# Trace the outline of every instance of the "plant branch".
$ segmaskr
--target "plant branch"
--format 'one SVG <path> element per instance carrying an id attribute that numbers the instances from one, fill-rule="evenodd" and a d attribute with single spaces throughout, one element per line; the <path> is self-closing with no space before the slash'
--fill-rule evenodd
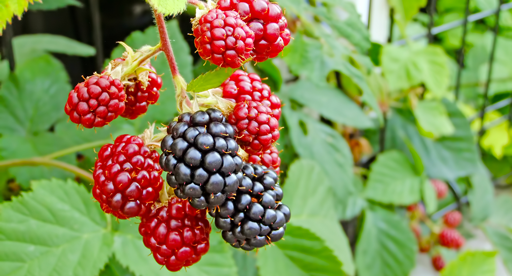
<path id="1" fill-rule="evenodd" d="M 186 82 L 180 74 L 178 68 L 178 67 L 169 38 L 165 22 L 165 19 L 163 14 L 154 9 L 154 14 L 156 21 L 160 38 L 161 48 L 165 55 L 169 64 L 173 78 L 178 106 L 178 108 L 181 112 L 180 103 L 183 102 L 187 107 L 192 107 L 192 104 L 187 94 L 186 89 Z"/>
<path id="2" fill-rule="evenodd" d="M 53 159 L 58 158 L 64 156 L 84 150 L 104 145 L 112 142 L 113 141 L 109 139 L 107 140 L 101 140 L 76 146 L 61 150 L 45 156 L 44 156 L 40 158 Z"/>
<path id="3" fill-rule="evenodd" d="M 4 161 L 0 162 L 0 167 L 4 167 L 27 166 L 47 166 L 59 168 L 66 171 L 70 172 L 83 179 L 94 183 L 93 175 L 90 173 L 78 167 L 61 161 L 55 160 L 50 159 L 42 157 L 34 157 L 36 158 L 22 159 L 16 159 Z"/>
<path id="4" fill-rule="evenodd" d="M 165 22 L 164 15 L 160 13 L 155 9 L 154 12 L 160 38 L 162 50 L 165 54 L 169 64 L 173 78 L 175 78 L 180 75 L 175 57 L 173 51 L 169 38 Z"/>

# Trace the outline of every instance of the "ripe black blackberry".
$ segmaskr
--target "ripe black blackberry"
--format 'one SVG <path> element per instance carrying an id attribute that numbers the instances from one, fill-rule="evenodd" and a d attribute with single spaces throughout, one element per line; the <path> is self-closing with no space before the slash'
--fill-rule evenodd
<path id="1" fill-rule="evenodd" d="M 235 193 L 243 176 L 240 171 L 243 164 L 242 160 L 237 154 L 239 147 L 234 138 L 234 128 L 226 122 L 223 115 L 218 109 L 210 109 L 193 113 L 184 113 L 180 115 L 177 122 L 172 122 L 168 127 L 167 131 L 168 135 L 160 142 L 163 153 L 160 158 L 160 164 L 163 170 L 168 172 L 167 177 L 167 182 L 174 190 L 176 196 L 183 199 L 187 198 L 192 206 L 197 209 L 214 208 L 224 203 L 228 195 Z"/>
<path id="2" fill-rule="evenodd" d="M 234 247 L 249 251 L 255 248 L 260 248 L 270 243 L 279 241 L 284 235 L 286 224 L 290 219 L 290 209 L 285 205 L 279 202 L 283 199 L 283 191 L 277 183 L 278 177 L 273 169 L 268 169 L 264 166 L 252 164 L 244 164 L 242 168 L 243 178 L 235 196 L 229 198 L 217 210 L 210 210 L 210 215 L 215 217 L 215 223 L 216 227 L 222 230 L 222 235 L 223 239 Z"/>

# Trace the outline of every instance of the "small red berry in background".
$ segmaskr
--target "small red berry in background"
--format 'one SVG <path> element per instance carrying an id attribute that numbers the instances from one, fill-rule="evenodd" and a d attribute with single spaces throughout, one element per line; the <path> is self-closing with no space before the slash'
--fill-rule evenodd
<path id="1" fill-rule="evenodd" d="M 457 230 L 449 228 L 444 228 L 440 233 L 438 237 L 440 245 L 449 248 L 458 249 L 462 247 L 464 245 L 465 241 L 464 237 L 460 234 Z"/>
<path id="2" fill-rule="evenodd" d="M 150 206 L 159 198 L 159 192 L 163 187 L 162 170 L 159 164 L 159 155 L 157 151 L 151 150 L 143 143 L 142 139 L 136 136 L 126 135 L 122 135 L 116 138 L 114 144 L 106 144 L 100 149 L 94 168 L 94 185 L 92 191 L 94 198 L 100 203 L 102 210 L 106 213 L 110 213 L 118 218 L 123 219 L 139 216 L 150 210 Z"/>
<path id="3" fill-rule="evenodd" d="M 141 217 L 141 222 L 139 226 L 139 232 L 143 237 L 144 245 L 151 250 L 153 256 L 157 263 L 161 265 L 165 265 L 168 270 L 175 272 L 192 265 L 198 262 L 209 250 L 209 235 L 211 231 L 211 227 L 209 222 L 206 217 L 206 210 L 198 210 L 192 207 L 188 201 L 173 196 L 169 201 L 167 206 L 162 206 Z"/>
<path id="4" fill-rule="evenodd" d="M 444 260 L 441 255 L 436 255 L 432 257 L 432 264 L 435 270 L 437 271 L 441 271 L 445 266 L 445 264 Z"/>
<path id="5" fill-rule="evenodd" d="M 240 67 L 245 61 L 251 57 L 251 53 L 254 47 L 254 33 L 241 18 L 239 14 L 233 11 L 224 11 L 217 9 L 212 9 L 206 14 L 202 16 L 194 27 L 193 32 L 195 38 L 194 42 L 200 56 L 204 59 L 218 66 L 236 68 Z"/>
<path id="6" fill-rule="evenodd" d="M 447 185 L 444 181 L 436 179 L 432 179 L 430 180 L 436 192 L 438 200 L 439 199 L 444 199 L 447 195 L 449 189 Z"/>
<path id="7" fill-rule="evenodd" d="M 79 125 L 83 125 L 85 128 L 102 127 L 111 122 L 124 112 L 126 96 L 123 85 L 118 79 L 115 79 L 108 75 L 101 75 L 88 77 L 85 81 L 78 84 L 75 87 L 69 94 L 65 107 L 65 113 L 69 116 L 71 121 Z"/>
<path id="8" fill-rule="evenodd" d="M 419 251 L 422 253 L 426 253 L 430 251 L 431 247 L 431 240 L 428 238 L 420 238 L 418 242 Z"/>
<path id="9" fill-rule="evenodd" d="M 450 228 L 455 228 L 460 225 L 460 224 L 462 220 L 462 215 L 459 211 L 453 210 L 455 211 L 451 211 L 446 214 L 443 219 L 445 225 Z"/>
<path id="10" fill-rule="evenodd" d="M 160 76 L 156 74 L 155 68 L 149 63 L 143 67 L 153 70 L 148 73 L 148 82 L 146 86 L 140 81 L 138 81 L 133 84 L 129 85 L 125 88 L 127 97 L 125 105 L 126 105 L 125 111 L 121 115 L 122 117 L 130 119 L 135 119 L 140 116 L 146 113 L 149 105 L 153 105 L 158 101 L 160 94 L 159 90 L 162 88 L 162 80 Z"/>

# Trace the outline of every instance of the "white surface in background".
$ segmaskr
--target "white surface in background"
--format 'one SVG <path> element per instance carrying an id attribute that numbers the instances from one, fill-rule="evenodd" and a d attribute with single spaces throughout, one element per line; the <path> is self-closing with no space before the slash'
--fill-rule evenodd
<path id="1" fill-rule="evenodd" d="M 389 27 L 390 23 L 389 14 L 389 6 L 387 0 L 372 0 L 371 22 L 370 35 L 371 41 L 383 44 L 387 42 L 389 35 Z M 366 25 L 368 21 L 369 0 L 349 0 L 355 4 L 357 10 L 361 17 L 361 19 Z"/>

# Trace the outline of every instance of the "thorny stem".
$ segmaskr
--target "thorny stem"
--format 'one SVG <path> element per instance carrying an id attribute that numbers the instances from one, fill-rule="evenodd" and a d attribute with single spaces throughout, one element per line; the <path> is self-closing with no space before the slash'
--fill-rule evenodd
<path id="1" fill-rule="evenodd" d="M 161 43 L 161 48 L 165 55 L 169 64 L 173 78 L 174 83 L 176 92 L 176 98 L 184 100 L 187 106 L 192 107 L 192 104 L 186 92 L 186 82 L 180 74 L 178 68 L 178 67 L 173 51 L 169 38 L 167 30 L 165 23 L 164 14 L 160 13 L 155 9 L 153 9 L 159 34 Z"/>
<path id="2" fill-rule="evenodd" d="M 43 157 L 34 157 L 36 158 L 22 159 L 16 159 L 0 162 L 0 167 L 4 167 L 27 166 L 39 166 L 39 165 L 55 167 L 70 172 L 83 179 L 94 183 L 93 175 L 90 173 L 78 167 L 64 162 Z"/>
<path id="3" fill-rule="evenodd" d="M 205 7 L 204 2 L 197 0 L 188 0 L 188 3 L 197 7 L 200 9 L 205 9 Z"/>

